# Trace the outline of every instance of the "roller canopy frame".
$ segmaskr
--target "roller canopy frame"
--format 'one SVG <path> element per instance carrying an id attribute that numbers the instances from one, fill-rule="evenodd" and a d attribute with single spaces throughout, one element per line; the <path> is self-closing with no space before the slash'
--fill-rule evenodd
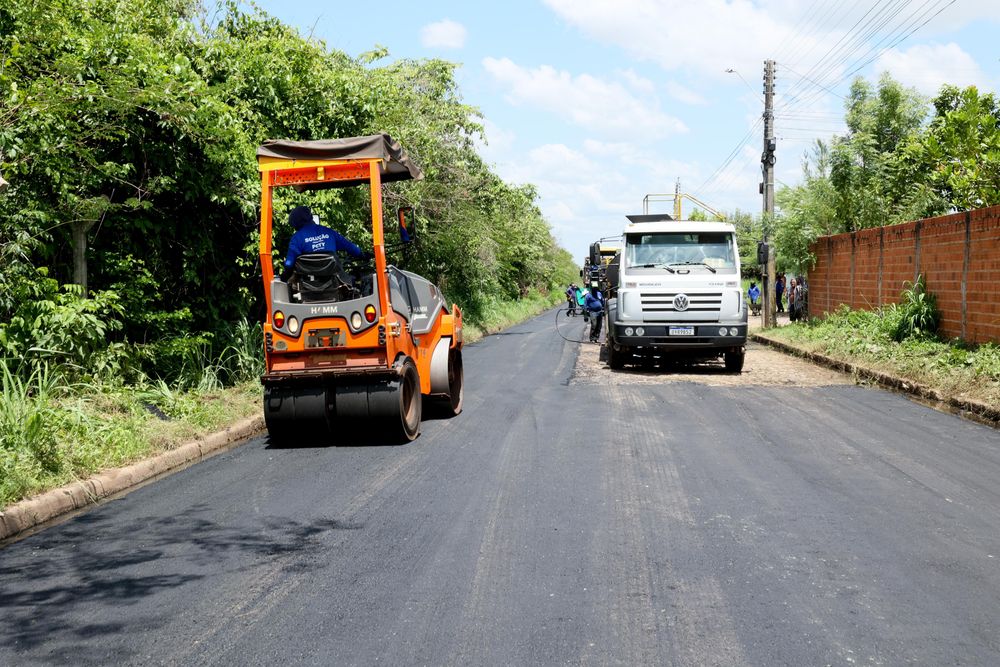
<path id="1" fill-rule="evenodd" d="M 319 164 L 325 164 L 330 171 L 329 179 L 311 178 L 300 183 L 291 181 L 274 185 L 293 185 L 299 190 L 317 190 L 369 184 L 367 170 L 351 172 L 347 167 L 355 163 L 375 160 L 379 162 L 380 180 L 386 182 L 423 179 L 423 173 L 410 159 L 399 143 L 386 133 L 367 136 L 313 141 L 299 141 L 276 139 L 268 140 L 258 148 L 256 154 L 261 171 L 315 168 Z M 338 170 L 337 165 L 330 163 L 343 162 L 345 168 Z M 315 169 L 311 169 L 311 175 L 315 175 Z"/>

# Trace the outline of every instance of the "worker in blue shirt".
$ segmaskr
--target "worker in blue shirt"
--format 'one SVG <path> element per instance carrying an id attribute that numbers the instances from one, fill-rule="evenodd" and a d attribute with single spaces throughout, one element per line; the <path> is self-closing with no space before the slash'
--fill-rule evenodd
<path id="1" fill-rule="evenodd" d="M 289 217 L 289 222 L 296 231 L 290 240 L 281 277 L 285 282 L 291 276 L 296 258 L 300 255 L 310 253 L 333 253 L 339 251 L 344 251 L 356 258 L 370 258 L 372 253 L 365 253 L 355 244 L 335 230 L 319 224 L 314 219 L 311 210 L 306 206 L 299 206 L 291 210 Z"/>
<path id="2" fill-rule="evenodd" d="M 590 329 L 590 341 L 595 343 L 599 342 L 604 312 L 603 311 L 604 306 L 603 297 L 600 291 L 596 290 L 586 292 L 584 307 L 589 314 L 591 326 Z"/>

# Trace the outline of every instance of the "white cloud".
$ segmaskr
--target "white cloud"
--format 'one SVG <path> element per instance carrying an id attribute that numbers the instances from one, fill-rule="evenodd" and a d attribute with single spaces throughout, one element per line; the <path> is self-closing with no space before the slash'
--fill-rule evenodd
<path id="1" fill-rule="evenodd" d="M 507 88 L 506 99 L 513 104 L 534 106 L 556 114 L 568 121 L 590 130 L 613 135 L 635 136 L 637 132 L 649 137 L 662 137 L 670 134 L 686 132 L 687 128 L 681 120 L 660 111 L 658 101 L 651 97 L 637 98 L 621 83 L 606 80 L 587 74 L 574 75 L 545 65 L 532 69 L 522 67 L 507 58 L 498 59 L 488 57 L 483 60 L 483 67 L 498 82 Z"/>
<path id="2" fill-rule="evenodd" d="M 897 80 L 905 85 L 914 87 L 926 95 L 935 95 L 944 82 L 960 86 L 976 85 L 981 88 L 990 87 L 988 79 L 973 58 L 955 43 L 917 45 L 905 50 L 890 50 L 883 54 L 875 64 L 875 73 L 887 71 Z"/>
<path id="3" fill-rule="evenodd" d="M 697 166 L 679 161 L 666 159 L 656 147 L 622 141 L 614 142 L 586 139 L 579 148 L 560 144 L 546 144 L 531 149 L 520 159 L 498 166 L 499 173 L 510 182 L 532 182 L 538 187 L 540 208 L 551 225 L 560 243 L 576 257 L 584 255 L 588 245 L 596 239 L 619 234 L 623 228 L 626 214 L 641 212 L 644 195 L 651 193 L 673 192 L 675 179 L 682 178 L 682 189 L 689 190 L 697 183 L 701 175 Z M 669 210 L 669 204 L 654 204 L 652 210 Z"/>
<path id="4" fill-rule="evenodd" d="M 721 79 L 729 67 L 737 70 L 757 89 L 761 80 L 762 61 L 770 57 L 779 61 L 779 85 L 791 85 L 799 79 L 785 65 L 814 78 L 818 75 L 827 86 L 866 60 L 879 40 L 890 34 L 898 34 L 930 17 L 937 6 L 929 8 L 920 3 L 911 3 L 895 13 L 889 3 L 858 3 L 832 11 L 816 12 L 812 3 L 795 0 L 703 0 L 696 2 L 681 0 L 543 0 L 560 18 L 592 39 L 618 47 L 639 60 L 656 63 L 665 70 Z M 954 30 L 969 23 L 1000 20 L 1000 4 L 994 0 L 966 0 L 948 6 L 908 39 L 908 43 L 942 30 Z M 824 64 L 810 74 L 810 68 L 829 55 Z M 879 27 L 873 32 L 869 29 L 874 23 Z"/>
<path id="5" fill-rule="evenodd" d="M 449 19 L 446 19 L 426 25 L 421 30 L 421 44 L 428 48 L 444 48 L 459 49 L 464 46 L 467 34 L 466 28 L 461 24 Z"/>
<path id="6" fill-rule="evenodd" d="M 637 58 L 654 62 L 668 70 L 685 69 L 722 78 L 727 67 L 734 67 L 756 71 L 764 59 L 773 55 L 776 46 L 784 43 L 793 31 L 793 17 L 771 11 L 746 0 L 704 0 L 697 2 L 654 0 L 545 0 L 546 4 L 568 23 L 600 41 L 619 46 Z"/>
<path id="7" fill-rule="evenodd" d="M 482 124 L 484 128 L 483 142 L 477 137 L 475 141 L 477 152 L 489 161 L 494 161 L 507 154 L 513 147 L 516 137 L 515 132 L 505 129 L 488 119 L 483 119 Z"/>
<path id="8" fill-rule="evenodd" d="M 634 90 L 641 93 L 652 95 L 655 91 L 655 83 L 649 79 L 641 76 L 631 69 L 619 71 L 619 73 Z"/>
<path id="9" fill-rule="evenodd" d="M 668 94 L 673 98 L 683 103 L 691 105 L 703 105 L 707 104 L 707 100 L 703 96 L 675 81 L 669 81 L 666 86 Z"/>

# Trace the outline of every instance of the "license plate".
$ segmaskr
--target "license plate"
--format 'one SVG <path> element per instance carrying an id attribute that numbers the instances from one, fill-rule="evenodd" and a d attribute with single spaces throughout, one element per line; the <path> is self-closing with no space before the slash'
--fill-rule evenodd
<path id="1" fill-rule="evenodd" d="M 669 335 L 674 336 L 694 336 L 694 327 L 669 327 Z"/>

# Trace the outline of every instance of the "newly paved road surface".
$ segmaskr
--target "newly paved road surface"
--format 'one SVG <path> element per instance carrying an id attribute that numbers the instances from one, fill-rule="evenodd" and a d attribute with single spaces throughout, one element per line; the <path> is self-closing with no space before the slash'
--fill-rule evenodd
<path id="1" fill-rule="evenodd" d="M 606 385 L 576 367 L 596 351 L 560 339 L 549 314 L 466 348 L 467 410 L 455 420 L 425 422 L 421 438 L 406 446 L 274 449 L 264 437 L 0 550 L 0 664 L 453 665 L 550 664 L 695 665 L 1000 664 L 1000 433 L 876 389 L 814 381 L 808 366 L 781 383 L 766 382 L 767 349 L 750 349 L 759 370 L 740 382 L 718 384 L 713 370 L 659 381 L 633 371 Z"/>

